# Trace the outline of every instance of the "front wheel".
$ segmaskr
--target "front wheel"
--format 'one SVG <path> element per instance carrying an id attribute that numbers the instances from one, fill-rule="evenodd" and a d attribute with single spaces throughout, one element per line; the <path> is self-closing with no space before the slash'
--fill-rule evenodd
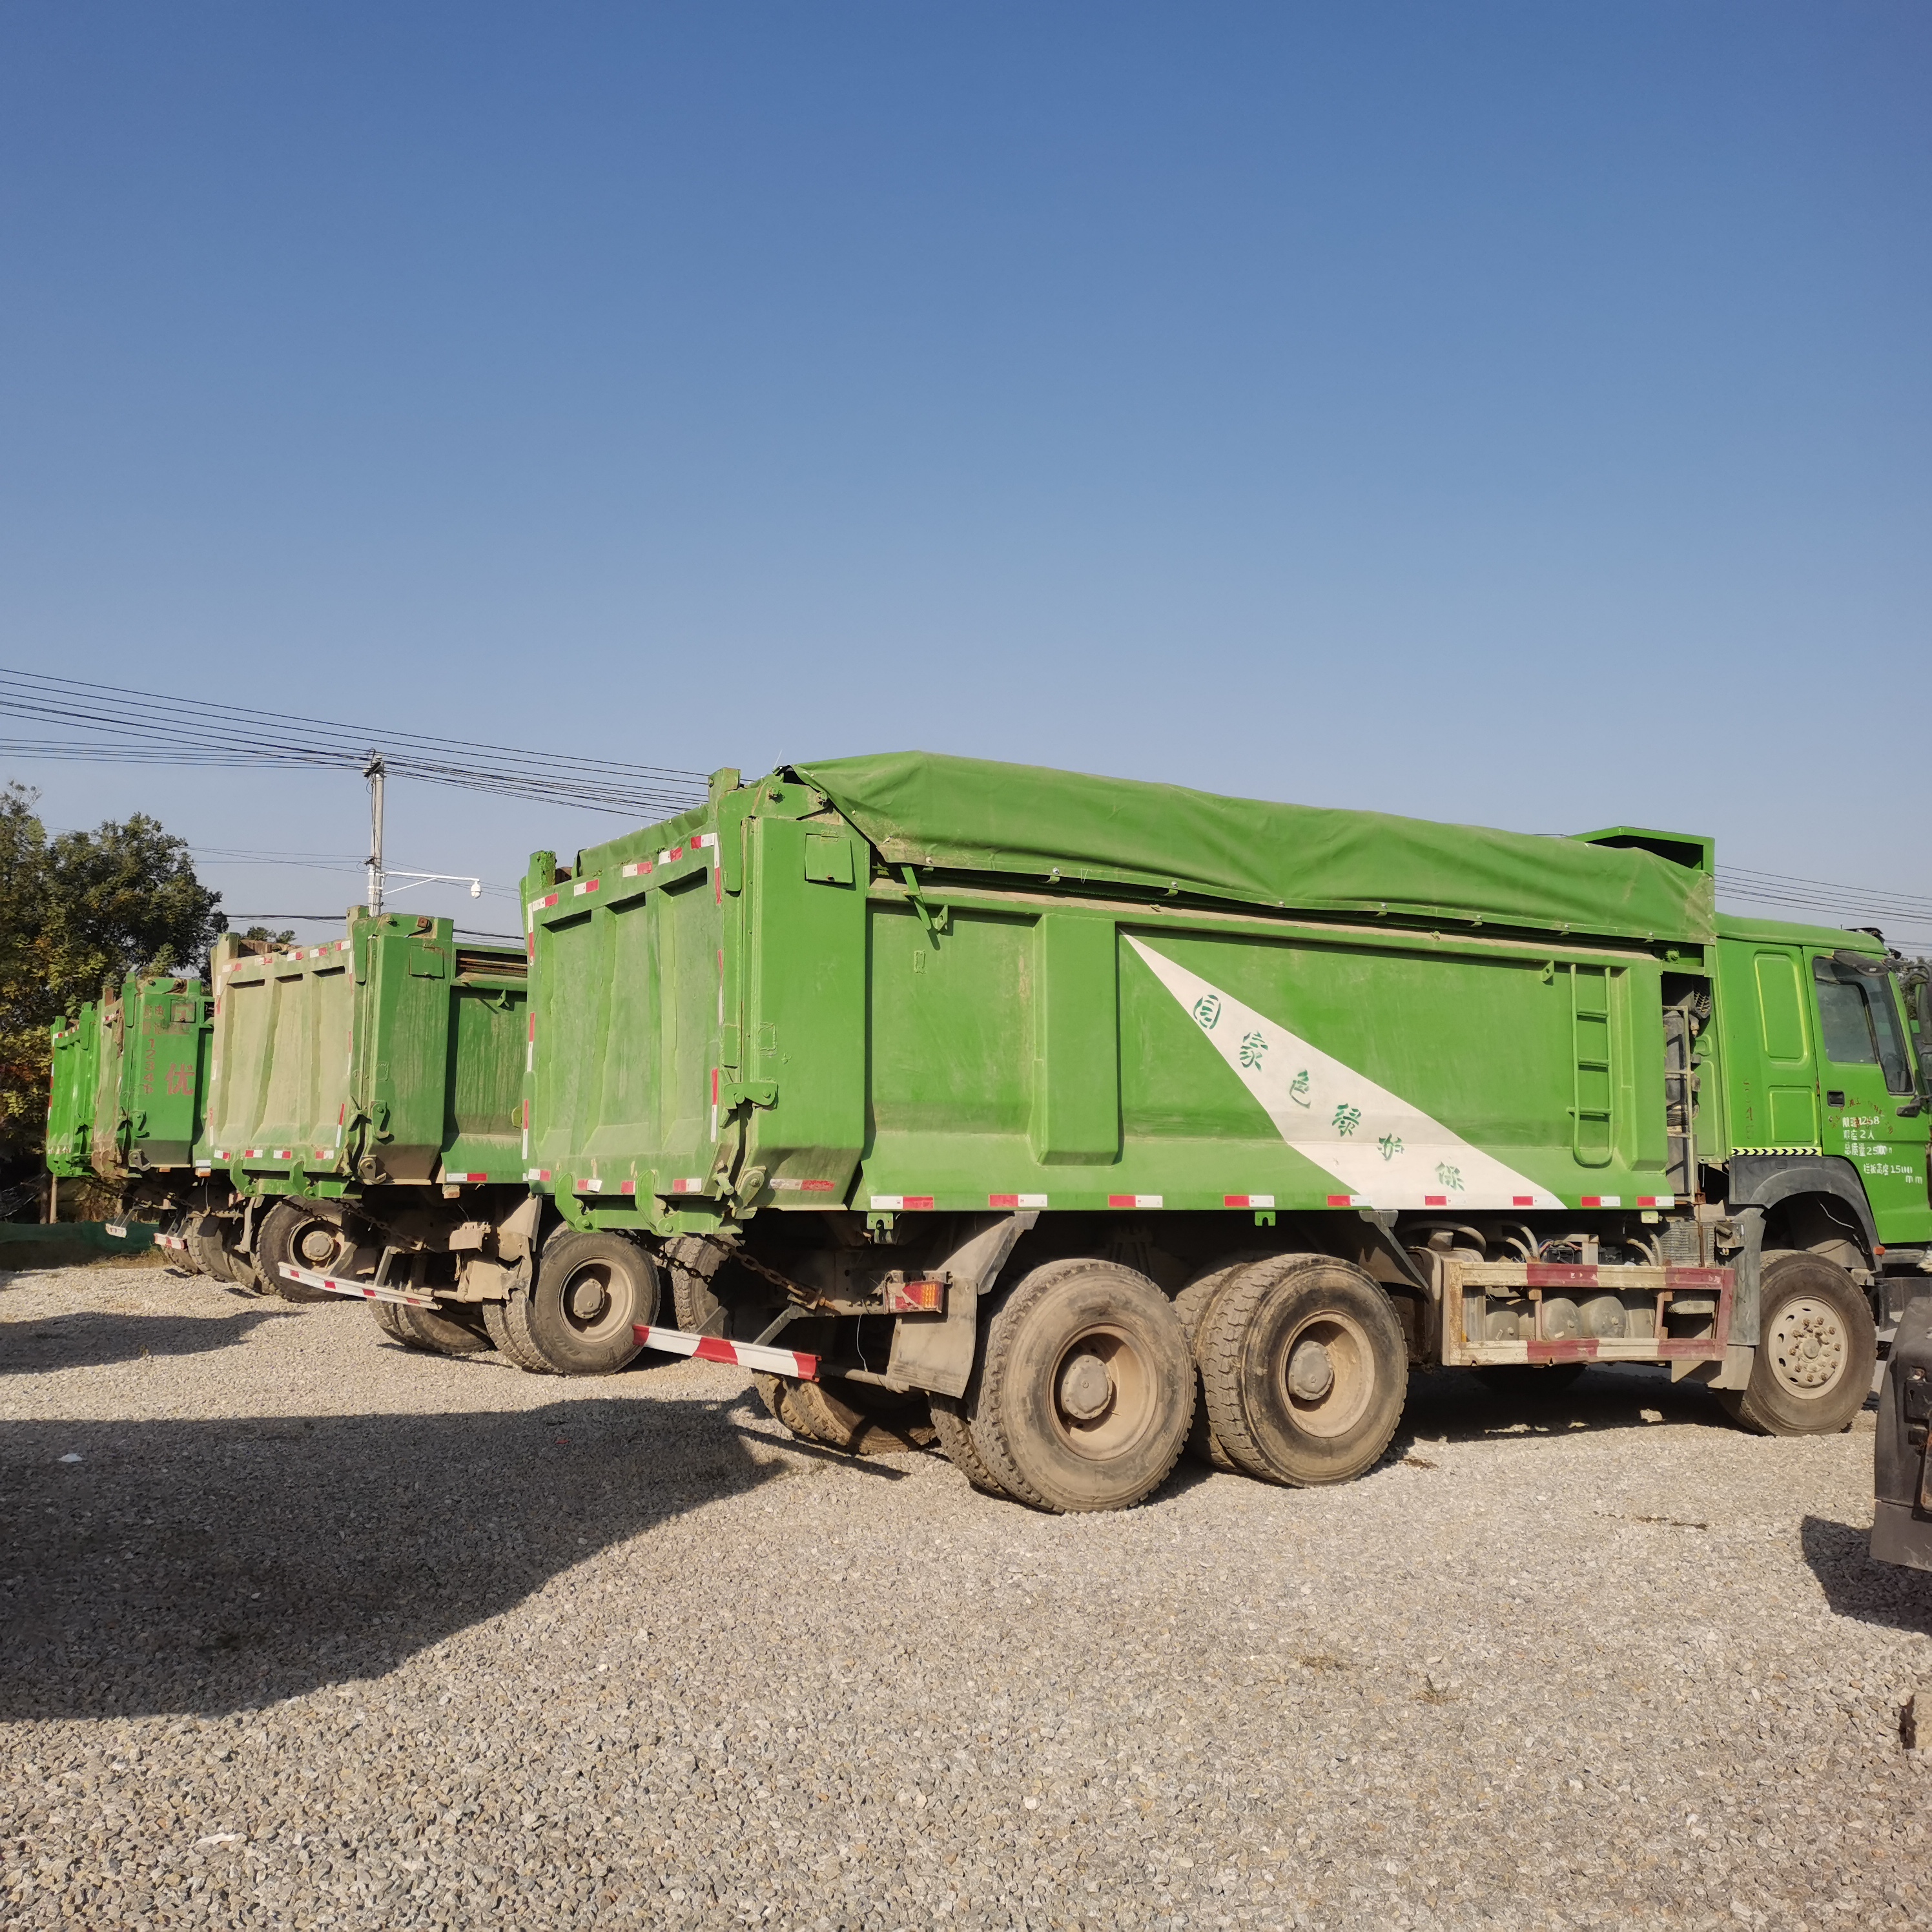
<path id="1" fill-rule="evenodd" d="M 1819 1256 L 1802 1252 L 1778 1256 L 1764 1268 L 1760 1292 L 1760 1338 L 1746 1388 L 1715 1391 L 1732 1418 L 1756 1434 L 1787 1436 L 1838 1433 L 1847 1429 L 1871 1390 L 1876 1363 L 1876 1327 L 1866 1298 L 1845 1270 Z"/>
<path id="2" fill-rule="evenodd" d="M 1183 1450 L 1193 1414 L 1194 1375 L 1185 1334 L 1168 1300 L 1150 1280 L 1128 1268 L 1095 1258 L 1052 1262 L 1034 1270 L 1001 1301 L 987 1329 L 980 1372 L 968 1396 L 973 1442 L 999 1486 L 1020 1500 L 1057 1513 L 1124 1508 L 1144 1500 L 1167 1478 Z"/>
<path id="3" fill-rule="evenodd" d="M 542 1251 L 534 1289 L 508 1311 L 511 1324 L 521 1328 L 521 1338 L 551 1372 L 567 1376 L 614 1373 L 626 1366 L 641 1348 L 633 1330 L 655 1322 L 659 1298 L 658 1271 L 644 1249 L 620 1233 L 596 1231 L 560 1232 Z"/>

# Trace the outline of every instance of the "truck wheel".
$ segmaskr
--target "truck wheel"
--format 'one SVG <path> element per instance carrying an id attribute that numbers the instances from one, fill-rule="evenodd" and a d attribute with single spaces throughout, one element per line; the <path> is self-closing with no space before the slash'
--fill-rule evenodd
<path id="1" fill-rule="evenodd" d="M 1714 1392 L 1731 1417 L 1754 1433 L 1780 1436 L 1838 1433 L 1847 1429 L 1870 1392 L 1876 1363 L 1876 1328 L 1865 1297 L 1844 1269 L 1816 1255 L 1797 1252 L 1778 1256 L 1765 1266 L 1760 1290 L 1760 1336 L 1747 1388 Z"/>
<path id="2" fill-rule="evenodd" d="M 395 1305 L 398 1329 L 423 1348 L 452 1358 L 463 1358 L 490 1352 L 494 1345 L 484 1330 L 445 1309 L 429 1310 L 407 1305 Z"/>
<path id="3" fill-rule="evenodd" d="M 185 1224 L 184 1237 L 188 1244 L 188 1252 L 201 1271 L 214 1281 L 235 1285 L 235 1277 L 230 1269 L 227 1251 L 220 1238 L 220 1221 L 212 1214 L 191 1216 Z"/>
<path id="4" fill-rule="evenodd" d="M 399 1319 L 401 1310 L 397 1304 L 372 1300 L 368 1304 L 374 1322 L 386 1337 L 402 1346 L 413 1347 L 418 1346 L 413 1336 L 404 1330 Z"/>
<path id="5" fill-rule="evenodd" d="M 921 1400 L 867 1384 L 842 1382 L 836 1394 L 819 1384 L 758 1372 L 753 1379 L 768 1411 L 796 1436 L 859 1455 L 899 1453 L 925 1446 L 932 1441 L 932 1430 L 921 1420 Z"/>
<path id="6" fill-rule="evenodd" d="M 1124 1508 L 1145 1498 L 1169 1475 L 1186 1439 L 1194 1404 L 1194 1375 L 1184 1334 L 1166 1295 L 1148 1278 L 1122 1265 L 1090 1258 L 1052 1262 L 1034 1270 L 999 1301 L 986 1334 L 979 1383 L 968 1412 L 975 1445 L 998 1484 L 1018 1499 L 1057 1512 Z"/>
<path id="7" fill-rule="evenodd" d="M 485 1330 L 497 1351 L 521 1371 L 535 1374 L 552 1373 L 549 1364 L 537 1352 L 529 1339 L 527 1318 L 528 1293 L 520 1290 L 514 1292 L 507 1302 L 487 1302 L 482 1306 Z"/>
<path id="8" fill-rule="evenodd" d="M 542 1252 L 534 1289 L 520 1300 L 524 1340 L 553 1372 L 568 1375 L 604 1375 L 621 1370 L 640 1350 L 633 1328 L 655 1322 L 659 1294 L 658 1270 L 644 1250 L 620 1234 L 601 1231 L 566 1232 L 552 1238 Z M 515 1325 L 520 1312 L 512 1305 L 509 1320 Z"/>
<path id="9" fill-rule="evenodd" d="M 986 1464 L 974 1442 L 971 1430 L 960 1399 L 934 1394 L 929 1398 L 929 1409 L 937 1440 L 947 1457 L 965 1476 L 972 1488 L 1004 1501 L 1012 1499 Z"/>
<path id="10" fill-rule="evenodd" d="M 1360 1268 L 1322 1256 L 1286 1256 L 1250 1266 L 1217 1297 L 1196 1343 L 1204 1390 L 1215 1436 L 1240 1468 L 1262 1479 L 1298 1486 L 1341 1482 L 1372 1467 L 1392 1438 L 1406 1397 L 1407 1352 L 1401 1326 L 1381 1288 Z"/>
<path id="11" fill-rule="evenodd" d="M 334 1300 L 328 1291 L 311 1288 L 291 1280 L 280 1273 L 284 1262 L 316 1273 L 328 1274 L 353 1247 L 344 1228 L 336 1221 L 316 1212 L 308 1204 L 293 1197 L 276 1201 L 261 1220 L 256 1230 L 254 1256 L 255 1271 L 265 1288 L 291 1302 L 310 1303 Z"/>
<path id="12" fill-rule="evenodd" d="M 1222 1290 L 1247 1264 L 1266 1257 L 1251 1252 L 1218 1264 L 1190 1282 L 1174 1299 L 1174 1312 L 1181 1322 L 1192 1357 L 1206 1316 Z M 1187 1451 L 1199 1460 L 1223 1470 L 1236 1472 L 1237 1466 L 1214 1436 L 1205 1401 L 1198 1386 L 1197 1361 L 1196 1404 L 1186 1443 Z"/>

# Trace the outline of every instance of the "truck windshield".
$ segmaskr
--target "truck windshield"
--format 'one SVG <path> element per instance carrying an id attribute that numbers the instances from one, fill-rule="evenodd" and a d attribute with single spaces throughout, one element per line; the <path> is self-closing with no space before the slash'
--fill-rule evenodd
<path id="1" fill-rule="evenodd" d="M 1907 1095 L 1914 1090 L 1903 1030 L 1897 1009 L 1885 980 L 1870 979 L 1838 962 L 1820 956 L 1814 962 L 1822 1038 L 1827 1058 L 1839 1066 L 1873 1065 L 1881 1067 L 1888 1092 Z"/>

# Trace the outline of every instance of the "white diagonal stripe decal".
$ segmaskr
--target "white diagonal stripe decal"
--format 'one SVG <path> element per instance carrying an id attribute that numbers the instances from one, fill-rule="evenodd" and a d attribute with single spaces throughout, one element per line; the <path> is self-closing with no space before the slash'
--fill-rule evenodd
<path id="1" fill-rule="evenodd" d="M 1130 936 L 1130 944 L 1258 1102 L 1288 1144 L 1330 1174 L 1364 1204 L 1384 1209 L 1562 1208 L 1559 1198 L 1462 1138 L 1445 1126 L 1294 1034 Z"/>

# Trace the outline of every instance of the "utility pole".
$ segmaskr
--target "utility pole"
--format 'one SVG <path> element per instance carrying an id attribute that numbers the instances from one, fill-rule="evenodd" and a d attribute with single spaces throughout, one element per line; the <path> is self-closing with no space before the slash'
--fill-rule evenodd
<path id="1" fill-rule="evenodd" d="M 380 752 L 372 748 L 364 770 L 370 791 L 372 831 L 371 847 L 368 863 L 368 901 L 370 913 L 380 916 L 383 908 L 383 832 L 385 764 Z"/>

